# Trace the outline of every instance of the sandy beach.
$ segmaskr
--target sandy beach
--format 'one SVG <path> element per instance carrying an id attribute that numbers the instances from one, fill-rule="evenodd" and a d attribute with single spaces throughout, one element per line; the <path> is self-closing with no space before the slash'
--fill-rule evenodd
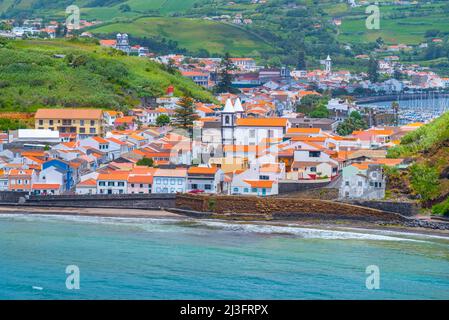
<path id="1" fill-rule="evenodd" d="M 184 216 L 161 210 L 152 210 L 130 209 L 97 208 L 60 207 L 55 207 L 51 208 L 47 207 L 38 207 L 28 206 L 24 207 L 14 206 L 0 206 L 0 214 L 5 213 L 16 213 L 39 214 L 62 215 L 89 216 L 118 217 L 152 218 L 162 217 L 167 218 L 167 217 L 176 218 L 181 218 Z"/>

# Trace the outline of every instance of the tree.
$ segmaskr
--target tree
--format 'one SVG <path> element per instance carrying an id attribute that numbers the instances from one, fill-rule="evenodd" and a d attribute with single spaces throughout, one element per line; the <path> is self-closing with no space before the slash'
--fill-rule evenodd
<path id="1" fill-rule="evenodd" d="M 426 202 L 430 200 L 435 199 L 438 195 L 440 189 L 439 174 L 436 168 L 432 167 L 422 164 L 414 163 L 410 168 L 411 179 L 410 179 L 412 190 L 417 194 L 418 194 L 423 202 Z"/>
<path id="2" fill-rule="evenodd" d="M 232 71 L 237 70 L 231 59 L 230 53 L 226 53 L 220 64 L 219 69 L 220 70 L 219 75 L 219 81 L 214 89 L 215 93 L 237 93 L 238 89 L 232 87 L 232 82 L 234 78 Z"/>
<path id="3" fill-rule="evenodd" d="M 373 83 L 377 82 L 379 79 L 379 69 L 378 62 L 372 55 L 368 63 L 368 74 L 369 80 Z"/>
<path id="4" fill-rule="evenodd" d="M 171 121 L 169 116 L 165 114 L 160 114 L 156 119 L 156 125 L 159 126 L 164 126 L 170 123 L 170 121 Z"/>
<path id="5" fill-rule="evenodd" d="M 129 12 L 131 11 L 131 7 L 127 4 L 122 4 L 119 8 L 120 11 L 123 12 Z"/>
<path id="6" fill-rule="evenodd" d="M 174 114 L 175 121 L 174 125 L 179 128 L 181 128 L 188 131 L 190 136 L 194 121 L 199 118 L 198 114 L 195 111 L 194 106 L 194 102 L 192 98 L 184 96 L 181 99 L 179 103 L 179 107 L 175 109 L 175 116 Z"/>
<path id="7" fill-rule="evenodd" d="M 298 57 L 297 68 L 299 70 L 306 70 L 307 66 L 305 54 L 306 53 L 302 50 L 301 49 L 298 53 Z"/>
<path id="8" fill-rule="evenodd" d="M 340 135 L 345 136 L 351 134 L 353 131 L 358 130 L 363 130 L 368 128 L 368 127 L 367 123 L 363 120 L 361 114 L 357 111 L 352 111 L 349 117 L 339 124 L 337 128 L 337 133 Z"/>
<path id="9" fill-rule="evenodd" d="M 145 157 L 143 158 L 139 160 L 138 160 L 136 164 L 140 166 L 142 166 L 153 167 L 154 163 L 153 159 L 151 158 L 147 158 Z"/>

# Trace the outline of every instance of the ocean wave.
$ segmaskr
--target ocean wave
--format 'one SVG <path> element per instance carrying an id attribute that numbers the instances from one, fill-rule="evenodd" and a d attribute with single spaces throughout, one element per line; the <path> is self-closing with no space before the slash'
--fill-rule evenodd
<path id="1" fill-rule="evenodd" d="M 227 231 L 266 234 L 283 234 L 301 237 L 307 239 L 338 239 L 343 240 L 347 239 L 362 240 L 402 241 L 409 241 L 422 242 L 422 241 L 413 239 L 366 233 L 336 230 L 328 230 L 289 226 L 285 226 L 262 224 L 240 223 L 233 223 L 218 221 L 199 221 L 198 224 Z"/>
<path id="2" fill-rule="evenodd" d="M 297 226 L 291 224 L 283 225 L 273 225 L 260 223 L 236 222 L 204 220 L 198 220 L 190 218 L 151 218 L 117 217 L 83 216 L 65 215 L 37 214 L 0 214 L 0 218 L 8 218 L 25 221 L 68 221 L 76 223 L 86 223 L 110 225 L 114 225 L 139 229 L 148 232 L 179 232 L 201 234 L 206 234 L 209 229 L 216 229 L 230 232 L 243 233 L 249 233 L 273 235 L 285 235 L 308 239 L 351 240 L 411 241 L 422 242 L 425 241 L 401 237 L 397 237 L 385 234 L 386 231 L 378 230 L 370 230 L 366 229 L 366 233 L 341 230 L 329 230 L 314 228 L 308 228 Z"/>

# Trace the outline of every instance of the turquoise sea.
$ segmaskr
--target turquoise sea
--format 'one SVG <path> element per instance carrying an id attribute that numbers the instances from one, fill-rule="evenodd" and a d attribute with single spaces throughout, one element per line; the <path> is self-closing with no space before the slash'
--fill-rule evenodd
<path id="1" fill-rule="evenodd" d="M 442 237 L 418 235 L 385 231 L 320 229 L 290 225 L 279 226 L 262 223 L 248 223 L 167 219 L 146 219 L 19 215 L 2 214 L 0 218 L 0 299 L 449 299 L 449 240 Z M 80 290 L 66 289 L 67 265 L 76 265 L 80 271 Z M 366 287 L 366 268 L 371 265 L 378 266 L 380 288 L 371 290 Z"/>

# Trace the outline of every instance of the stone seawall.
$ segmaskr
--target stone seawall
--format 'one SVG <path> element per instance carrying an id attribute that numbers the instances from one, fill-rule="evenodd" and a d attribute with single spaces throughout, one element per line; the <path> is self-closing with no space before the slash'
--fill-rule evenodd
<path id="1" fill-rule="evenodd" d="M 409 217 L 414 216 L 419 213 L 419 204 L 412 202 L 402 202 L 386 201 L 364 200 L 354 200 L 349 202 L 351 204 L 377 209 L 385 211 L 397 213 Z"/>
<path id="2" fill-rule="evenodd" d="M 275 219 L 296 219 L 300 218 L 325 219 L 342 219 L 372 221 L 399 222 L 408 220 L 401 215 L 376 209 L 358 206 L 351 204 L 313 199 L 281 198 L 268 197 L 264 198 L 258 197 L 226 196 L 183 195 L 177 195 L 176 202 L 176 207 L 180 209 L 192 210 L 202 212 L 209 212 L 215 214 L 246 214 L 249 216 L 252 214 L 265 215 L 270 218 Z"/>
<path id="3" fill-rule="evenodd" d="M 172 208 L 175 206 L 176 194 L 125 194 L 121 195 L 117 194 L 112 194 L 110 195 L 70 195 L 48 196 L 30 196 L 24 205 L 36 206 L 59 207 L 71 207 L 94 208 L 120 208 L 149 209 Z"/>
<path id="4" fill-rule="evenodd" d="M 320 189 L 326 186 L 330 183 L 329 181 L 321 182 L 307 183 L 301 182 L 303 183 L 298 182 L 284 181 L 280 181 L 279 184 L 279 193 L 280 195 L 288 193 L 299 192 L 311 190 Z"/>
<path id="5" fill-rule="evenodd" d="M 20 199 L 21 198 L 25 198 L 25 196 L 29 193 L 25 192 L 21 192 L 5 191 L 1 191 L 0 194 L 0 203 L 18 203 Z"/>

